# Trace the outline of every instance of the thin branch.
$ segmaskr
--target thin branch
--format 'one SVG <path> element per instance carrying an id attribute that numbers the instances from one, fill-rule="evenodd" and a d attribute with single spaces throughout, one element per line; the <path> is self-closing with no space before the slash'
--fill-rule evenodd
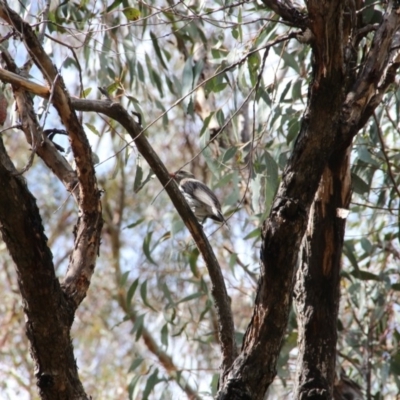
<path id="1" fill-rule="evenodd" d="M 37 84 L 15 73 L 2 69 L 0 69 L 0 80 L 14 85 L 23 87 L 24 89 L 32 93 L 44 98 L 49 98 L 50 92 L 48 88 L 39 84 Z"/>

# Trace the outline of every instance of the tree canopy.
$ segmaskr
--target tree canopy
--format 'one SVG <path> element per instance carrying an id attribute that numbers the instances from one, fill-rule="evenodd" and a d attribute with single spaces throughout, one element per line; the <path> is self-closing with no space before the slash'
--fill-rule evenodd
<path id="1" fill-rule="evenodd" d="M 399 170 L 400 95 L 397 73 L 400 62 L 400 5 L 398 1 L 346 0 L 317 1 L 266 0 L 254 2 L 176 2 L 156 0 L 132 3 L 125 0 L 33 2 L 23 0 L 17 4 L 0 1 L 1 36 L 0 151 L 0 286 L 2 291 L 0 392 L 3 398 L 84 399 L 208 399 L 356 398 L 381 399 L 394 397 L 400 391 L 399 310 Z M 216 193 L 229 227 L 208 221 L 201 227 L 169 173 L 182 169 L 189 170 Z"/>

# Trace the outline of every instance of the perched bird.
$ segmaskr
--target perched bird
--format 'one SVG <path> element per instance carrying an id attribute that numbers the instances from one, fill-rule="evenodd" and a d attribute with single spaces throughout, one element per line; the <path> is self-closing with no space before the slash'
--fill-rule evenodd
<path id="1" fill-rule="evenodd" d="M 221 205 L 217 198 L 210 188 L 200 181 L 196 179 L 192 173 L 184 170 L 181 170 L 169 175 L 177 182 L 186 200 L 199 222 L 203 224 L 207 217 L 219 222 L 227 223 L 221 211 Z"/>

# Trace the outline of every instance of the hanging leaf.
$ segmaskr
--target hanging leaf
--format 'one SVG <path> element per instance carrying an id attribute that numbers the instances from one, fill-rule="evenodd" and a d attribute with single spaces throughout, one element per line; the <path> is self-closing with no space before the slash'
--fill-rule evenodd
<path id="1" fill-rule="evenodd" d="M 146 257 L 149 262 L 155 265 L 157 265 L 156 263 L 151 256 L 150 244 L 152 239 L 153 231 L 151 231 L 146 234 L 146 235 L 143 242 L 143 251 Z"/>
<path id="2" fill-rule="evenodd" d="M 138 358 L 137 358 L 132 362 L 130 367 L 128 371 L 129 372 L 133 372 L 136 368 L 140 366 L 144 360 L 144 359 L 140 357 Z"/>
<path id="3" fill-rule="evenodd" d="M 161 50 L 158 43 L 158 39 L 154 33 L 152 32 L 154 31 L 150 31 L 150 36 L 152 43 L 154 47 L 154 50 L 164 69 L 167 69 L 167 67 L 163 58 L 163 56 L 161 52 Z"/>
<path id="4" fill-rule="evenodd" d="M 127 293 L 127 299 L 126 297 L 127 306 L 130 306 L 131 304 L 132 299 L 138 286 L 139 280 L 139 278 L 137 278 L 130 286 Z"/>
<path id="5" fill-rule="evenodd" d="M 154 388 L 157 384 L 163 381 L 163 379 L 158 378 L 158 369 L 157 367 L 151 376 L 147 379 L 146 385 L 144 391 L 143 390 L 142 400 L 146 400 L 148 399 L 150 394 Z"/>

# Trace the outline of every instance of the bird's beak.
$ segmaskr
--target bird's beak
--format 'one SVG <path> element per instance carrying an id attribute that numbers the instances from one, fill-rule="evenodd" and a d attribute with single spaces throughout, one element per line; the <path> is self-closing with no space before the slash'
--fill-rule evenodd
<path id="1" fill-rule="evenodd" d="M 169 175 L 171 178 L 175 178 L 177 176 L 173 173 L 169 173 Z"/>

